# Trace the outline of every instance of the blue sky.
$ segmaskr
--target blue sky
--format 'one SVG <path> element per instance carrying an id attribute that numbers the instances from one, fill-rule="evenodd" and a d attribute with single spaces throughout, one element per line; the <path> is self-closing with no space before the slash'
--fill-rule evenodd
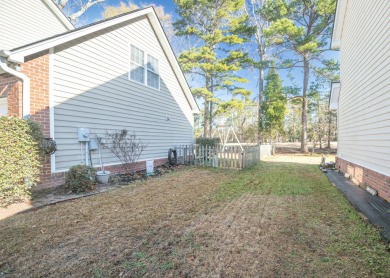
<path id="1" fill-rule="evenodd" d="M 104 10 L 104 5 L 118 5 L 121 1 L 126 3 L 129 1 L 113 0 L 106 0 L 103 5 L 99 4 L 93 7 L 87 11 L 82 21 L 86 23 L 90 23 L 101 19 L 103 10 Z M 251 90 L 254 94 L 252 98 L 257 94 L 258 88 L 258 72 L 249 70 L 243 70 L 238 73 L 241 77 L 246 77 L 249 81 L 248 83 L 241 85 L 245 88 Z M 148 3 L 153 3 L 164 6 L 166 12 L 171 13 L 174 21 L 177 17 L 175 10 L 175 6 L 173 0 L 166 0 L 142 1 L 136 0 L 138 1 L 131 1 L 135 4 Z M 303 72 L 301 68 L 294 68 L 291 72 L 294 77 L 294 82 L 299 86 L 301 86 L 303 77 Z M 284 70 L 280 69 L 278 71 L 283 81 L 283 86 L 289 86 L 293 85 L 293 84 L 288 76 L 289 70 Z M 324 54 L 323 58 L 329 59 L 332 58 L 339 60 L 339 51 L 329 51 Z M 217 97 L 221 97 L 223 99 L 228 99 L 230 96 L 221 94 Z M 286 58 L 293 58 L 293 54 L 287 55 Z"/>

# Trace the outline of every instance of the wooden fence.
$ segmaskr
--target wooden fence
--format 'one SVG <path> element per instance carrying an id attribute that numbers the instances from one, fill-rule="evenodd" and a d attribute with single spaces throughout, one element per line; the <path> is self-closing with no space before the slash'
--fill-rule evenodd
<path id="1" fill-rule="evenodd" d="M 177 160 L 179 164 L 208 166 L 213 167 L 235 169 L 241 169 L 249 167 L 253 165 L 260 160 L 260 146 L 258 145 L 241 147 L 239 146 L 227 146 L 219 145 L 215 146 L 193 145 L 176 145 Z"/>

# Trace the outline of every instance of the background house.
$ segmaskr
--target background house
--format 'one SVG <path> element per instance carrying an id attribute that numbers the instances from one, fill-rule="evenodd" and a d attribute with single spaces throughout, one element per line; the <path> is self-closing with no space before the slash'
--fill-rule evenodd
<path id="1" fill-rule="evenodd" d="M 332 48 L 340 50 L 341 77 L 339 85 L 333 83 L 330 106 L 338 110 L 338 140 L 337 165 L 341 171 L 350 174 L 355 183 L 363 183 L 370 186 L 378 191 L 378 195 L 390 202 L 390 40 L 389 36 L 390 12 L 388 1 L 377 0 L 369 1 L 355 1 L 339 0 L 337 4 L 336 18 L 332 38 Z"/>
<path id="2" fill-rule="evenodd" d="M 63 182 L 65 172 L 72 166 L 85 161 L 84 146 L 78 139 L 78 128 L 90 128 L 90 137 L 125 128 L 136 133 L 149 146 L 140 158 L 139 169 L 144 168 L 146 160 L 154 160 L 155 165 L 166 162 L 168 149 L 178 144 L 193 144 L 193 113 L 199 113 L 198 108 L 155 13 L 153 8 L 146 8 L 76 29 L 19 47 L 2 51 L 2 69 L 11 72 L 0 74 L 0 91 L 7 91 L 8 115 L 28 116 L 42 124 L 46 136 L 56 139 L 58 150 L 46 163 L 41 176 L 41 186 L 59 185 Z M 120 171 L 119 162 L 109 150 L 103 150 L 103 160 L 112 172 Z M 96 154 L 92 157 L 94 164 L 98 162 Z"/>

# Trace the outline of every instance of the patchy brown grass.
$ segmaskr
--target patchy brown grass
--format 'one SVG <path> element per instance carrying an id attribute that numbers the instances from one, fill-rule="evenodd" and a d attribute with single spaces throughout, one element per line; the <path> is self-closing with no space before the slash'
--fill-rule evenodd
<path id="1" fill-rule="evenodd" d="M 223 170 L 192 168 L 186 171 L 174 173 L 109 192 L 44 208 L 34 212 L 14 216 L 0 222 L 0 272 L 5 273 L 5 277 L 162 277 L 300 277 L 305 276 L 328 277 L 348 277 L 389 276 L 390 256 L 377 231 L 363 222 L 349 204 L 314 165 L 280 162 L 280 156 L 276 162 L 264 162 L 250 169 L 239 172 Z M 296 184 L 284 185 L 292 179 Z"/>

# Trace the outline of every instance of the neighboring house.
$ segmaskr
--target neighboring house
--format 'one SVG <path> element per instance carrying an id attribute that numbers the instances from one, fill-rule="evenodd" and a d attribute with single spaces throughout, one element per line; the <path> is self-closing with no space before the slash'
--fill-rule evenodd
<path id="1" fill-rule="evenodd" d="M 330 104 L 332 108 L 338 110 L 338 136 L 337 167 L 343 172 L 348 173 L 356 184 L 365 184 L 377 190 L 379 196 L 390 202 L 390 34 L 389 30 L 390 22 L 390 7 L 388 1 L 378 0 L 367 1 L 363 0 L 356 1 L 338 0 L 332 40 L 332 48 L 340 50 L 340 62 L 341 68 L 340 83 L 332 84 L 332 90 Z"/>
<path id="2" fill-rule="evenodd" d="M 1 0 L 0 5 L 0 50 L 7 49 L 7 50 L 12 49 L 64 32 L 75 29 L 75 28 L 55 4 L 50 0 L 30 0 L 26 1 L 16 0 Z"/>
<path id="3" fill-rule="evenodd" d="M 46 38 L 26 45 L 0 51 L 2 58 L 0 65 L 0 92 L 6 92 L 8 114 L 20 117 L 28 117 L 42 124 L 45 134 L 56 141 L 58 150 L 45 163 L 41 177 L 41 186 L 53 186 L 63 183 L 66 171 L 72 166 L 85 161 L 84 149 L 80 150 L 80 143 L 78 139 L 78 128 L 90 128 L 91 138 L 95 135 L 103 136 L 106 131 L 111 132 L 125 128 L 136 133 L 148 145 L 139 162 L 138 169 L 145 168 L 145 161 L 153 159 L 155 165 L 166 162 L 168 150 L 178 144 L 193 144 L 193 113 L 199 113 L 198 107 L 155 13 L 152 7 L 135 11 Z M 109 171 L 120 172 L 120 163 L 108 149 L 102 149 L 103 160 Z M 95 167 L 99 162 L 97 155 L 95 151 L 91 156 Z M 14 21 L 21 20 L 16 17 Z"/>

